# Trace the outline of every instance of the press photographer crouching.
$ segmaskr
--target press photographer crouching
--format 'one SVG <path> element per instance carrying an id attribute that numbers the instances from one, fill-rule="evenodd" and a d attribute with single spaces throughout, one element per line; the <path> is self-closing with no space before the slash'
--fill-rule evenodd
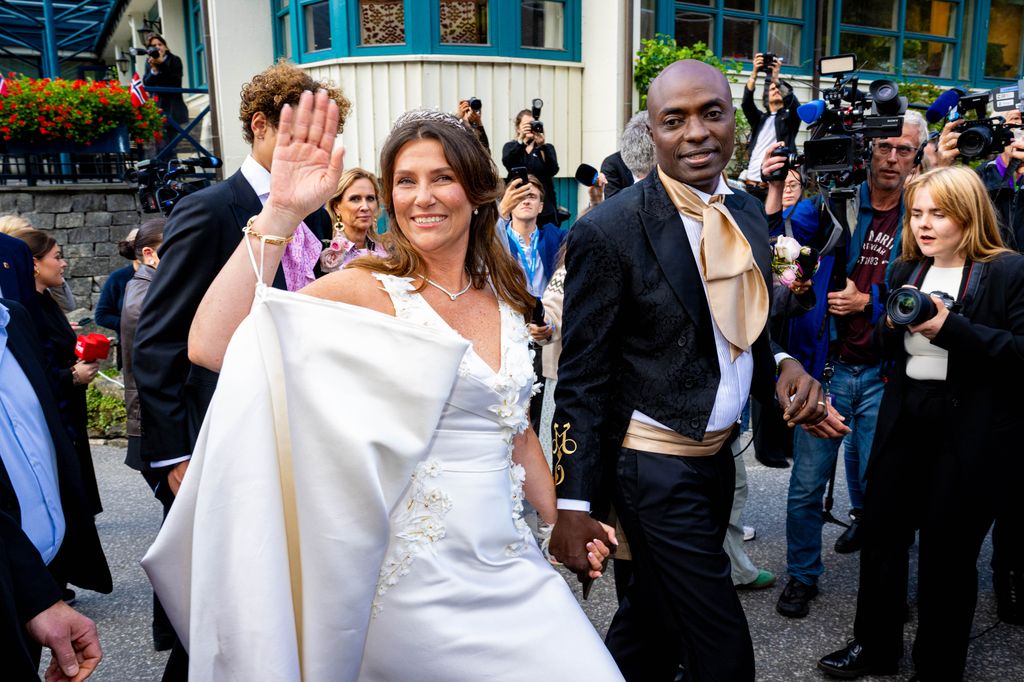
<path id="1" fill-rule="evenodd" d="M 930 170 L 907 186 L 901 257 L 890 276 L 892 287 L 886 314 L 875 327 L 875 342 L 887 364 L 887 377 L 871 453 L 862 523 L 864 532 L 854 642 L 820 660 L 817 667 L 832 675 L 849 679 L 869 674 L 896 674 L 903 651 L 902 634 L 907 601 L 908 550 L 919 528 L 918 627 L 913 653 L 916 680 L 960 680 L 963 675 L 977 594 L 977 558 L 987 531 L 1022 474 L 1017 451 L 1005 446 L 1017 440 L 1016 424 L 1021 406 L 1019 387 L 1024 376 L 1024 258 L 1003 247 L 993 209 L 981 180 L 967 167 Z M 900 286 L 946 294 L 917 300 Z"/>

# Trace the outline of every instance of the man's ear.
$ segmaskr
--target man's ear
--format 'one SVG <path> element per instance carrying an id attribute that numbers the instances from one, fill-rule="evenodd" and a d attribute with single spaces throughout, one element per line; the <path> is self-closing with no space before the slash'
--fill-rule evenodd
<path id="1" fill-rule="evenodd" d="M 250 130 L 252 131 L 254 139 L 262 139 L 266 133 L 268 126 L 268 122 L 264 113 L 259 111 L 252 116 L 250 123 Z"/>

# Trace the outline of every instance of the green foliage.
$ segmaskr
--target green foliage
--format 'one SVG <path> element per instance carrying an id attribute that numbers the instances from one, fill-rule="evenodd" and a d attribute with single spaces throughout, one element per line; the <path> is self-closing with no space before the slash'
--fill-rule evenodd
<path id="1" fill-rule="evenodd" d="M 87 425 L 89 433 L 104 437 L 110 435 L 123 435 L 126 427 L 126 407 L 123 400 L 115 396 L 103 394 L 95 386 L 91 385 L 86 390 L 87 418 Z"/>
<path id="2" fill-rule="evenodd" d="M 941 95 L 945 88 L 929 82 L 912 80 L 907 80 L 897 81 L 900 95 L 907 97 L 908 102 L 929 105 L 933 102 Z M 929 125 L 929 130 L 941 130 L 942 126 L 941 122 Z"/>
<path id="3" fill-rule="evenodd" d="M 655 38 L 641 41 L 641 48 L 637 53 L 634 70 L 634 82 L 640 94 L 640 109 L 646 109 L 647 93 L 651 83 L 664 68 L 676 61 L 683 59 L 695 59 L 711 65 L 723 72 L 734 83 L 741 67 L 738 61 L 723 62 L 704 42 L 698 42 L 690 46 L 678 46 L 673 37 L 658 33 Z"/>

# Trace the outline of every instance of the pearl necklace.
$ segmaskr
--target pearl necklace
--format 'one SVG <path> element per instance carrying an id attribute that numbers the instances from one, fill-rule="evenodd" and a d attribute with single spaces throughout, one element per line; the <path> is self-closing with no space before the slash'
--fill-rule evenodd
<path id="1" fill-rule="evenodd" d="M 440 290 L 450 297 L 450 301 L 455 301 L 460 296 L 466 293 L 473 284 L 472 276 L 467 284 L 461 291 L 454 293 L 425 276 L 423 276 L 424 281 Z"/>

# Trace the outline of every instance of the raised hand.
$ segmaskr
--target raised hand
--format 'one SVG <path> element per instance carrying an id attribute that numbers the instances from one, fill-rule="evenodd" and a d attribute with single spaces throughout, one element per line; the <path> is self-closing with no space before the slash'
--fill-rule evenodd
<path id="1" fill-rule="evenodd" d="M 273 233 L 288 237 L 305 216 L 322 207 L 336 189 L 343 169 L 344 147 L 335 144 L 339 112 L 337 103 L 329 98 L 326 91 L 319 89 L 315 95 L 309 91 L 303 92 L 295 109 L 286 103 L 281 110 L 271 170 L 271 189 L 267 204 L 281 220 L 274 223 L 282 229 Z"/>

